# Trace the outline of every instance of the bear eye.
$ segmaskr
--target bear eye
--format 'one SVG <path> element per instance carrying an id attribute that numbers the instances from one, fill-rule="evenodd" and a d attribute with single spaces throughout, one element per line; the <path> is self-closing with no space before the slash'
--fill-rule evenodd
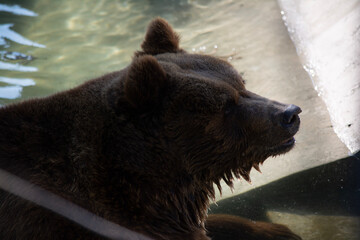
<path id="1" fill-rule="evenodd" d="M 224 107 L 224 113 L 226 116 L 232 113 L 235 108 L 236 104 L 234 100 L 233 99 L 229 99 L 226 103 Z"/>

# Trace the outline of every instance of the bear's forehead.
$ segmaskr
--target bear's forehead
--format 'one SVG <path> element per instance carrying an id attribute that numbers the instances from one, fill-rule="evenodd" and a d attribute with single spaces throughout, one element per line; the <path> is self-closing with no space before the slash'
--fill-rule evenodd
<path id="1" fill-rule="evenodd" d="M 233 90 L 238 91 L 244 90 L 244 86 L 243 81 L 241 77 L 231 64 L 215 57 L 204 55 L 197 54 L 177 53 L 168 53 L 157 55 L 156 57 L 167 73 L 168 75 L 173 76 L 177 79 L 190 79 L 193 81 L 200 80 L 212 85 L 221 86 L 228 89 L 233 87 Z"/>
<path id="2" fill-rule="evenodd" d="M 165 71 L 169 78 L 170 82 L 168 94 L 171 95 L 171 102 L 177 106 L 188 109 L 191 113 L 211 114 L 221 112 L 226 105 L 237 102 L 242 91 L 246 91 L 241 77 L 233 67 L 229 63 L 211 56 L 179 53 L 167 53 L 154 56 Z"/>

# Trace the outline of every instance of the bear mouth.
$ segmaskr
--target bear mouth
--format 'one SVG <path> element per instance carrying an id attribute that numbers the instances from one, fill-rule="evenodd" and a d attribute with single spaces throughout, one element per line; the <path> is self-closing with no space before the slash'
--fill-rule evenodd
<path id="1" fill-rule="evenodd" d="M 294 136 L 293 136 L 281 142 L 281 143 L 271 147 L 266 147 L 264 150 L 264 156 L 259 158 L 257 161 L 254 161 L 247 165 L 239 168 L 233 168 L 229 174 L 229 172 L 225 174 L 222 178 L 225 182 L 230 188 L 233 188 L 233 184 L 232 180 L 234 180 L 234 177 L 238 179 L 242 178 L 248 182 L 251 183 L 250 174 L 251 169 L 253 168 L 259 172 L 261 173 L 260 167 L 268 157 L 274 157 L 279 155 L 284 154 L 289 151 L 293 148 L 296 142 Z"/>
<path id="2" fill-rule="evenodd" d="M 295 145 L 296 141 L 294 137 L 293 135 L 292 137 L 288 138 L 280 143 L 274 146 L 265 148 L 265 156 L 268 156 L 264 158 L 259 162 L 252 163 L 252 168 L 256 169 L 257 171 L 261 173 L 259 166 L 259 164 L 263 164 L 264 161 L 269 157 L 275 157 L 279 155 L 284 154 L 290 151 Z"/>
<path id="3" fill-rule="evenodd" d="M 283 154 L 291 150 L 294 146 L 296 142 L 295 138 L 293 137 L 291 137 L 281 142 L 280 144 L 267 148 L 267 150 L 271 156 L 275 156 L 281 154 Z"/>
<path id="4" fill-rule="evenodd" d="M 221 178 L 232 190 L 234 188 L 233 181 L 235 179 L 243 179 L 248 182 L 251 183 L 250 173 L 251 169 L 254 169 L 261 173 L 260 167 L 265 161 L 269 157 L 274 157 L 279 155 L 284 154 L 289 151 L 293 148 L 296 142 L 294 136 L 286 139 L 281 142 L 280 143 L 270 147 L 264 147 L 259 155 L 250 157 L 254 161 L 250 161 L 240 166 L 234 167 L 224 173 Z M 219 180 L 213 182 L 218 186 L 220 194 L 222 190 Z M 246 154 L 242 156 L 246 158 Z M 259 149 L 256 150 L 259 151 Z"/>

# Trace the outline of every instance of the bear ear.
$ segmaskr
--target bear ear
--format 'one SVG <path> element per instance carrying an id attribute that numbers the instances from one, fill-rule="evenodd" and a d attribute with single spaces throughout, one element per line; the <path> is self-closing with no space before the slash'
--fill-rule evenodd
<path id="1" fill-rule="evenodd" d="M 147 110 L 152 110 L 157 107 L 159 107 L 166 85 L 166 73 L 162 67 L 154 57 L 149 55 L 144 55 L 134 59 L 132 64 L 131 64 L 127 74 L 126 79 L 124 86 L 125 97 L 132 107 L 136 109 Z"/>
<path id="2" fill-rule="evenodd" d="M 174 53 L 179 51 L 179 41 L 180 37 L 172 28 L 167 22 L 167 21 L 161 18 L 156 18 L 149 24 L 145 38 L 141 46 L 145 54 L 155 55 L 158 54 L 170 52 L 168 53 Z"/>

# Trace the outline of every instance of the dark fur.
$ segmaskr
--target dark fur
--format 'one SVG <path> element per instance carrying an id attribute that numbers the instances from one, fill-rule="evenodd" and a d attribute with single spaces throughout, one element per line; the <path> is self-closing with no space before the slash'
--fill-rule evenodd
<path id="1" fill-rule="evenodd" d="M 256 167 L 268 157 L 284 153 L 290 150 L 293 145 L 284 145 L 285 141 L 293 136 L 298 130 L 299 120 L 296 113 L 291 124 L 283 125 L 283 114 L 287 106 L 258 96 L 246 90 L 241 77 L 229 63 L 210 56 L 190 54 L 179 48 L 179 37 L 164 19 L 155 19 L 149 26 L 141 52 L 137 52 L 131 65 L 124 69 L 90 81 L 74 89 L 45 98 L 27 101 L 0 109 L 0 167 L 14 174 L 77 204 L 102 217 L 156 239 L 208 239 L 204 225 L 210 198 L 214 198 L 214 183 L 221 191 L 220 182 L 222 178 L 230 187 L 234 176 L 248 180 L 251 168 Z M 99 237 L 47 210 L 5 192 L 1 192 L 0 203 L 0 239 L 95 239 Z M 221 239 L 221 229 L 227 227 L 234 239 L 300 239 L 284 226 L 263 223 L 255 225 L 246 220 L 229 216 L 211 216 L 206 224 L 213 239 Z"/>

